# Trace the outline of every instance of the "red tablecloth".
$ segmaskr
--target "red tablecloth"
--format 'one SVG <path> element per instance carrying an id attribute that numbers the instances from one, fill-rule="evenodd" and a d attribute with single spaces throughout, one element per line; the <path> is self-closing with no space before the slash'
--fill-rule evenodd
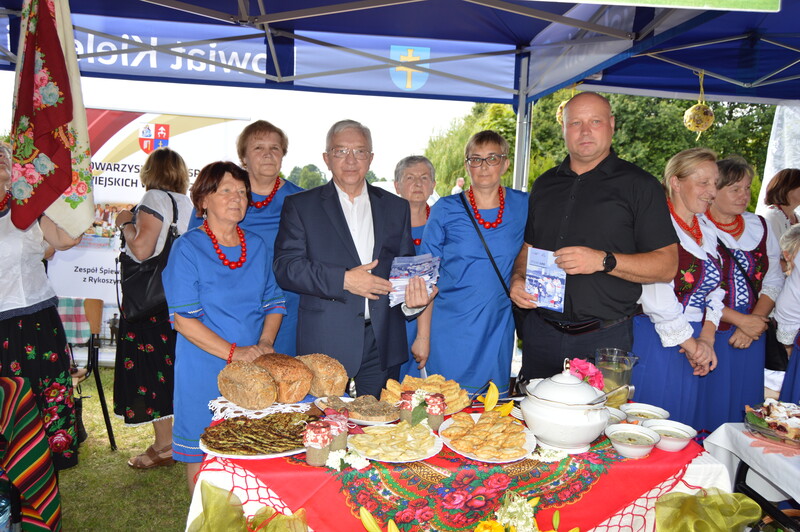
<path id="1" fill-rule="evenodd" d="M 703 450 L 693 442 L 681 452 L 669 453 L 655 449 L 649 457 L 639 460 L 626 460 L 617 455 L 606 438 L 601 436 L 588 452 L 568 457 L 560 462 L 548 464 L 530 460 L 501 465 L 488 464 L 465 459 L 446 448 L 438 455 L 426 461 L 406 464 L 389 464 L 376 462 L 361 472 L 350 469 L 341 472 L 306 465 L 303 454 L 268 460 L 240 460 L 210 459 L 203 464 L 203 470 L 227 469 L 252 474 L 293 511 L 305 507 L 309 526 L 318 531 L 361 530 L 357 508 L 365 505 L 383 525 L 392 517 L 402 530 L 473 530 L 477 522 L 491 517 L 503 492 L 511 488 L 528 498 L 541 497 L 537 518 L 542 525 L 550 526 L 554 511 L 560 510 L 560 529 L 568 530 L 574 527 L 586 530 L 595 526 L 625 507 L 649 489 L 678 473 Z M 234 482 L 246 483 L 246 478 L 237 478 Z M 268 494 L 258 497 L 268 501 Z"/>

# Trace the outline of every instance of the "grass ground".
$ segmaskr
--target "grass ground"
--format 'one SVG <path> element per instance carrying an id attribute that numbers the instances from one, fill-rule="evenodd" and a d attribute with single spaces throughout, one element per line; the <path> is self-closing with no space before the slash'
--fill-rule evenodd
<path id="1" fill-rule="evenodd" d="M 111 451 L 93 376 L 81 385 L 83 396 L 92 396 L 84 400 L 83 418 L 89 437 L 80 447 L 78 466 L 60 473 L 59 484 L 62 501 L 64 531 L 126 531 L 133 530 L 166 532 L 184 530 L 190 499 L 186 485 L 184 465 L 180 464 L 148 470 L 134 470 L 127 465 L 128 458 L 142 452 L 153 442 L 152 426 L 126 427 L 122 420 L 112 415 L 112 426 L 118 449 Z M 113 369 L 101 369 L 101 377 L 109 410 L 112 411 Z"/>

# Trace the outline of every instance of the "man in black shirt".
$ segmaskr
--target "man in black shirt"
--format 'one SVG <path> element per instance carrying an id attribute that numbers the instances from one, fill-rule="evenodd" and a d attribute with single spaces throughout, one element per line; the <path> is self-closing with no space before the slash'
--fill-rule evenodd
<path id="1" fill-rule="evenodd" d="M 569 155 L 560 165 L 547 171 L 535 181 L 531 195 L 524 243 L 516 260 L 510 288 L 512 301 L 521 308 L 536 309 L 528 314 L 524 326 L 522 378 L 550 377 L 561 370 L 564 358 L 592 356 L 597 348 L 614 347 L 629 351 L 632 345 L 632 316 L 635 312 L 643 283 L 670 282 L 677 271 L 677 238 L 670 220 L 664 191 L 657 179 L 640 168 L 617 157 L 611 147 L 615 121 L 609 102 L 601 95 L 586 92 L 573 97 L 563 109 L 563 134 Z M 564 312 L 537 308 L 535 297 L 524 290 L 528 247 L 555 251 L 556 264 L 567 273 Z"/>

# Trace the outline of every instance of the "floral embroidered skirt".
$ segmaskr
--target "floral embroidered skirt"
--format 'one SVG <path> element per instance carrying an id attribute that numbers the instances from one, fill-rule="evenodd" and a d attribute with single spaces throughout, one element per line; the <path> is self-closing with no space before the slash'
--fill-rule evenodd
<path id="1" fill-rule="evenodd" d="M 124 418 L 125 423 L 132 425 L 151 422 L 159 418 L 173 415 L 174 360 L 176 335 L 168 320 L 168 313 L 165 311 L 144 321 L 132 322 L 120 318 L 115 367 L 114 392 L 114 412 Z"/>
<path id="2" fill-rule="evenodd" d="M 29 380 L 41 413 L 53 458 L 55 470 L 63 470 L 78 465 L 78 444 L 75 431 L 75 419 L 72 380 L 69 370 L 71 362 L 70 352 L 61 320 L 54 305 L 30 314 L 10 318 L 0 321 L 0 377 L 23 377 Z"/>

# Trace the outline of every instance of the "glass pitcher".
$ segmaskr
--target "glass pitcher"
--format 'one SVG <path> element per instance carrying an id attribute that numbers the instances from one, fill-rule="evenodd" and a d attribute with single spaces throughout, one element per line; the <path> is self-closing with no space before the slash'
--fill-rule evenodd
<path id="1" fill-rule="evenodd" d="M 638 358 L 632 353 L 616 348 L 598 348 L 595 353 L 595 364 L 602 373 L 604 378 L 604 387 L 603 391 L 607 392 L 624 385 L 630 385 L 632 373 L 632 369 Z M 606 406 L 617 408 L 628 400 L 631 394 L 626 390 L 621 390 L 620 393 L 610 395 L 606 402 Z"/>

